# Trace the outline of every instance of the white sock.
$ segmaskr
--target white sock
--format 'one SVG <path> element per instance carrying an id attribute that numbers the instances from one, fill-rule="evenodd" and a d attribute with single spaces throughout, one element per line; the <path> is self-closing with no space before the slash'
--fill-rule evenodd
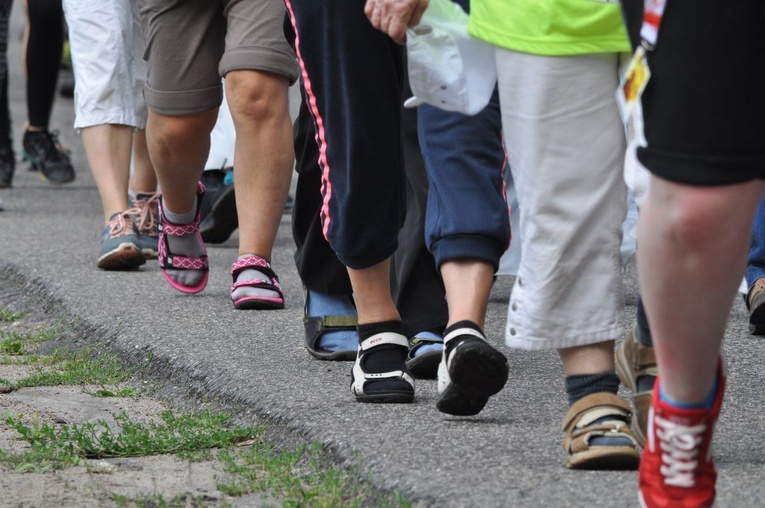
<path id="1" fill-rule="evenodd" d="M 176 255 L 181 255 L 189 257 L 199 257 L 206 253 L 204 244 L 198 234 L 193 234 L 183 237 L 175 237 L 166 235 L 169 251 Z M 195 270 L 187 270 L 167 269 L 166 272 L 171 278 L 180 284 L 186 286 L 195 286 L 200 282 L 204 275 L 205 271 Z M 175 225 L 183 225 L 191 223 L 195 218 L 197 207 L 197 202 L 195 197 L 195 201 L 190 211 L 180 214 L 168 210 L 163 201 L 162 206 L 165 219 Z"/>

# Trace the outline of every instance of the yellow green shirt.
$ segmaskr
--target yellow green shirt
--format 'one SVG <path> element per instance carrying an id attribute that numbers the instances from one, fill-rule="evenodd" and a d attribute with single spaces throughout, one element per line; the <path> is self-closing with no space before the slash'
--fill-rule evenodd
<path id="1" fill-rule="evenodd" d="M 631 50 L 624 26 L 619 3 L 606 2 L 602 0 L 470 0 L 469 30 L 472 35 L 495 45 L 516 51 L 541 55 L 555 56 L 598 53 L 626 52 Z"/>

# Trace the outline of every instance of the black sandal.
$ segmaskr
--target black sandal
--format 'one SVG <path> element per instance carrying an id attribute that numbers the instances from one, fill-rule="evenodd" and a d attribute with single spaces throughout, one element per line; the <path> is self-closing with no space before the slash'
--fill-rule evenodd
<path id="1" fill-rule="evenodd" d="M 309 289 L 304 289 L 304 315 L 303 319 L 305 331 L 306 349 L 311 355 L 320 360 L 331 361 L 352 361 L 356 359 L 358 349 L 333 351 L 322 349 L 318 347 L 318 343 L 321 336 L 328 331 L 337 331 L 341 330 L 350 331 L 355 331 L 358 323 L 357 316 L 353 315 L 343 316 L 309 316 L 307 312 L 309 293 Z"/>

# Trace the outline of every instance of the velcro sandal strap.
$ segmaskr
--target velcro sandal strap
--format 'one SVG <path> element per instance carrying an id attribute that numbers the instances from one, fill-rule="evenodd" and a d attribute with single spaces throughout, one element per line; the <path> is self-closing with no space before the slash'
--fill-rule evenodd
<path id="1" fill-rule="evenodd" d="M 385 332 L 376 334 L 368 338 L 360 343 L 360 351 L 366 351 L 372 348 L 385 344 L 395 345 L 405 347 L 408 349 L 409 345 L 408 339 L 401 334 L 393 332 Z"/>
<path id="2" fill-rule="evenodd" d="M 574 403 L 565 415 L 562 426 L 564 432 L 571 427 L 574 427 L 585 414 L 593 410 L 602 408 L 611 410 L 612 414 L 629 418 L 631 414 L 630 406 L 626 401 L 617 395 L 607 392 L 598 392 L 584 397 Z"/>
<path id="3" fill-rule="evenodd" d="M 168 253 L 167 257 L 161 256 L 160 258 L 162 263 L 162 267 L 165 268 L 185 270 L 208 270 L 209 266 L 209 262 L 207 256 L 205 255 L 201 257 L 190 257 Z"/>
<path id="4" fill-rule="evenodd" d="M 235 261 L 232 265 L 231 273 L 233 281 L 231 292 L 240 287 L 257 287 L 277 291 L 280 295 L 284 294 L 279 282 L 278 277 L 266 260 L 256 255 L 249 255 Z M 257 279 L 237 281 L 238 274 L 247 269 L 254 269 L 262 273 L 268 280 Z"/>
<path id="5" fill-rule="evenodd" d="M 468 335 L 473 336 L 482 340 L 486 340 L 485 336 L 481 333 L 473 328 L 466 327 L 464 328 L 459 328 L 452 331 L 444 337 L 443 342 L 445 346 L 448 342 L 458 337 Z"/>
<path id="6" fill-rule="evenodd" d="M 412 386 L 414 386 L 414 379 L 406 372 L 400 370 L 381 373 L 365 373 L 357 363 L 353 370 L 353 377 L 352 390 L 353 394 L 358 396 L 367 394 L 364 389 L 367 381 L 378 381 L 388 379 L 402 379 Z"/>
<path id="7" fill-rule="evenodd" d="M 641 344 L 636 341 L 635 348 L 636 348 L 634 357 L 635 363 L 634 368 L 639 371 L 648 367 L 656 367 L 657 364 L 653 347 L 648 347 Z M 657 373 L 652 374 L 656 375 Z"/>
<path id="8" fill-rule="evenodd" d="M 160 224 L 159 228 L 165 235 L 175 237 L 186 237 L 198 233 L 200 230 L 200 221 L 194 221 L 184 225 L 177 225 L 167 222 Z"/>
<path id="9" fill-rule="evenodd" d="M 254 255 L 248 255 L 235 261 L 232 265 L 231 270 L 232 277 L 235 281 L 239 273 L 244 270 L 249 268 L 253 268 L 263 272 L 270 277 L 274 279 L 275 274 L 270 264 L 262 257 Z"/>
<path id="10" fill-rule="evenodd" d="M 563 420 L 563 430 L 564 434 L 563 445 L 567 452 L 576 453 L 589 449 L 589 442 L 592 437 L 599 436 L 623 437 L 629 439 L 637 448 L 637 443 L 629 427 L 631 415 L 629 404 L 615 394 L 601 392 L 586 396 L 575 403 L 569 410 Z M 604 420 L 599 423 L 593 423 L 599 420 Z"/>

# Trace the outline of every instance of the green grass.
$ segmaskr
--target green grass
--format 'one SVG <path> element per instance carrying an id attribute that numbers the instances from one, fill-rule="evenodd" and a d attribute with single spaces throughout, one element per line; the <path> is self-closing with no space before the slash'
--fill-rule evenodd
<path id="1" fill-rule="evenodd" d="M 136 368 L 125 368 L 116 355 L 96 355 L 88 346 L 77 352 L 66 351 L 61 349 L 53 351 L 50 356 L 50 361 L 48 365 L 39 367 L 36 372 L 16 383 L 16 388 L 67 385 L 84 385 L 115 386 L 130 379 L 135 372 Z M 107 390 L 99 395 L 113 392 Z"/>
<path id="2" fill-rule="evenodd" d="M 155 422 L 135 422 L 125 414 L 114 415 L 117 424 L 112 426 L 102 419 L 94 423 L 63 425 L 47 423 L 22 415 L 3 414 L 0 421 L 16 432 L 18 438 L 28 444 L 24 451 L 12 452 L 0 449 L 0 465 L 19 473 L 53 471 L 75 465 L 89 465 L 83 460 L 173 454 L 183 460 L 194 462 L 209 462 L 219 469 L 218 492 L 234 497 L 250 494 L 261 494 L 263 504 L 284 507 L 361 507 L 402 508 L 411 506 L 410 502 L 397 493 L 383 493 L 357 478 L 356 474 L 330 464 L 323 455 L 320 443 L 278 450 L 264 441 L 265 428 L 234 425 L 228 415 L 206 411 L 193 414 L 179 414 L 165 410 Z M 85 392 L 96 397 L 136 397 L 139 392 L 125 385 L 140 367 L 125 367 L 116 355 L 98 354 L 88 346 L 76 352 L 62 347 L 40 355 L 32 348 L 53 339 L 59 329 L 50 327 L 27 335 L 0 330 L 0 365 L 32 365 L 34 373 L 16 383 L 0 378 L 0 385 L 9 385 L 16 389 L 46 386 L 97 386 Z M 105 494 L 119 506 L 162 508 L 209 506 L 214 498 L 187 494 L 166 499 L 161 491 L 132 498 L 111 493 Z M 0 325 L 21 320 L 25 314 L 0 308 Z M 229 506 L 226 502 L 217 500 L 214 506 Z M 143 363 L 150 363 L 152 358 L 148 355 Z"/>
<path id="3" fill-rule="evenodd" d="M 0 323 L 9 323 L 17 321 L 27 314 L 25 312 L 15 313 L 9 309 L 5 308 L 0 308 Z"/>
<path id="4" fill-rule="evenodd" d="M 105 458 L 147 456 L 171 453 L 188 452 L 226 446 L 248 439 L 256 438 L 262 435 L 264 429 L 255 427 L 241 427 L 229 425 L 230 417 L 223 414 L 206 411 L 191 415 L 177 415 L 171 411 L 161 413 L 159 422 L 142 423 L 133 421 L 125 414 L 115 415 L 118 428 L 112 428 L 103 420 L 92 423 L 65 425 L 27 423 L 23 416 L 15 417 L 6 413 L 3 419 L 4 423 L 16 431 L 20 439 L 31 445 L 31 451 L 14 454 L 0 450 L 0 463 L 17 470 L 27 471 L 29 464 L 39 464 L 46 469 L 56 469 L 80 463 L 81 459 L 101 459 Z"/>
<path id="5" fill-rule="evenodd" d="M 55 331 L 51 329 L 46 329 L 33 334 L 21 334 L 13 332 L 0 331 L 0 354 L 16 356 L 28 354 L 28 346 L 35 345 L 51 340 L 55 335 Z"/>
<path id="6" fill-rule="evenodd" d="M 360 508 L 366 506 L 398 508 L 408 507 L 412 504 L 397 493 L 383 495 L 377 490 L 358 480 L 342 469 L 328 465 L 321 453 L 321 442 L 285 450 L 277 451 L 270 445 L 258 441 L 245 449 L 226 449 L 218 451 L 218 459 L 222 464 L 225 477 L 217 486 L 218 490 L 232 496 L 263 492 L 278 500 L 283 507 L 306 507 L 329 508 L 339 506 Z"/>

